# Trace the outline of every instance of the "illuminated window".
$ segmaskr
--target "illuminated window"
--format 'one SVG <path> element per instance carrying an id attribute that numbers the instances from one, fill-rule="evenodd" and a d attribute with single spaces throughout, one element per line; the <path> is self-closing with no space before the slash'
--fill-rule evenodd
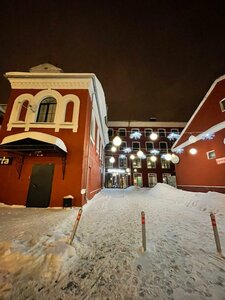
<path id="1" fill-rule="evenodd" d="M 155 173 L 148 173 L 148 186 L 150 187 L 154 187 L 157 183 L 157 174 Z"/>
<path id="2" fill-rule="evenodd" d="M 168 161 L 165 159 L 161 157 L 161 168 L 164 169 L 169 169 L 170 167 L 170 161 Z"/>
<path id="3" fill-rule="evenodd" d="M 156 168 L 156 162 L 154 162 L 150 159 L 151 157 L 151 155 L 147 155 L 146 159 L 147 163 L 147 168 Z"/>
<path id="4" fill-rule="evenodd" d="M 132 160 L 132 164 L 133 168 L 141 168 L 142 167 L 141 160 L 141 159 L 136 157 L 136 158 Z"/>
<path id="5" fill-rule="evenodd" d="M 51 97 L 47 97 L 49 98 L 46 98 L 42 101 L 41 102 L 39 106 L 39 109 L 37 117 L 37 122 L 50 122 L 48 123 L 54 122 L 55 113 L 56 109 L 56 105 L 57 103 L 55 99 L 56 98 Z"/>

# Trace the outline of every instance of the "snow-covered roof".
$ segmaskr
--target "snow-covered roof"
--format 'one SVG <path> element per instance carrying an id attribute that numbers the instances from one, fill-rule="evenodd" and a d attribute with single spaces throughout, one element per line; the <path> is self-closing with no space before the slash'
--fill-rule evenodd
<path id="1" fill-rule="evenodd" d="M 189 126 L 192 122 L 195 117 L 201 108 L 204 104 L 210 94 L 217 84 L 219 82 L 225 79 L 225 75 L 223 75 L 221 76 L 215 80 L 199 105 L 182 131 L 179 138 L 176 141 L 173 145 L 172 148 L 173 151 L 177 149 L 178 148 L 183 148 L 191 144 L 188 140 L 183 143 L 177 147 L 178 144 L 181 139 Z M 209 128 L 204 132 L 201 134 L 205 134 L 206 132 L 213 133 L 214 133 L 224 128 L 223 122 L 221 123 L 216 125 L 210 128 Z M 200 135 L 195 138 L 201 139 L 199 137 Z M 217 131 L 214 131 L 215 130 Z"/>

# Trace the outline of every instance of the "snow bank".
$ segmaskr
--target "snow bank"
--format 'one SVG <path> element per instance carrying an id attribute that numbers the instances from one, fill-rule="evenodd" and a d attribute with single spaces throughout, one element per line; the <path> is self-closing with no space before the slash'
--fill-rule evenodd
<path id="1" fill-rule="evenodd" d="M 183 204 L 188 207 L 195 207 L 202 211 L 209 213 L 213 212 L 221 215 L 225 215 L 225 194 L 215 192 L 199 193 L 192 192 L 180 190 L 173 187 L 169 185 L 161 183 L 159 183 L 149 191 L 149 195 L 154 198 L 169 201 L 178 204 Z"/>

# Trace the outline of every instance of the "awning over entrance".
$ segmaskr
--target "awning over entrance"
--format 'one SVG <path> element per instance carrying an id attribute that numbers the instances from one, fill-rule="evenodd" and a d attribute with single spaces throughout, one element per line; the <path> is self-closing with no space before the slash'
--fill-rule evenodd
<path id="1" fill-rule="evenodd" d="M 38 132 L 25 132 L 21 133 L 12 135 L 5 137 L 0 145 L 0 150 L 8 152 L 13 152 L 24 155 L 34 155 L 53 154 L 57 154 L 62 156 L 66 156 L 67 149 L 63 141 L 59 138 L 52 135 L 47 134 Z"/>

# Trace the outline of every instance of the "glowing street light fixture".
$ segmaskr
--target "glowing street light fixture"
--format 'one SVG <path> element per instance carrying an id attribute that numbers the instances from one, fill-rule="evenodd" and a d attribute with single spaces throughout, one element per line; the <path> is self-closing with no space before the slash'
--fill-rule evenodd
<path id="1" fill-rule="evenodd" d="M 110 157 L 109 162 L 113 164 L 115 162 L 115 158 L 114 157 Z"/>
<path id="2" fill-rule="evenodd" d="M 153 131 L 150 135 L 150 139 L 153 141 L 154 141 L 158 138 L 158 134 L 154 132 Z"/>
<path id="3" fill-rule="evenodd" d="M 117 137 L 114 137 L 113 142 L 112 140 L 113 145 L 118 147 L 119 146 L 121 145 L 122 141 L 120 137 L 119 136 L 115 136 Z"/>
<path id="4" fill-rule="evenodd" d="M 189 151 L 189 153 L 193 155 L 197 154 L 197 149 L 195 148 L 191 148 Z"/>
<path id="5" fill-rule="evenodd" d="M 135 158 L 135 157 L 132 153 L 130 156 L 131 161 L 132 160 L 136 159 Z"/>
<path id="6" fill-rule="evenodd" d="M 157 158 L 157 157 L 153 155 L 153 156 L 150 157 L 150 159 L 152 162 L 156 162 Z"/>
<path id="7" fill-rule="evenodd" d="M 116 152 L 117 150 L 118 149 L 114 146 L 112 146 L 111 149 L 112 152 Z"/>
<path id="8" fill-rule="evenodd" d="M 139 150 L 137 153 L 137 156 L 140 158 L 142 158 L 144 155 L 143 151 Z"/>
<path id="9" fill-rule="evenodd" d="M 126 172 L 129 173 L 130 173 L 130 168 L 126 168 Z"/>

